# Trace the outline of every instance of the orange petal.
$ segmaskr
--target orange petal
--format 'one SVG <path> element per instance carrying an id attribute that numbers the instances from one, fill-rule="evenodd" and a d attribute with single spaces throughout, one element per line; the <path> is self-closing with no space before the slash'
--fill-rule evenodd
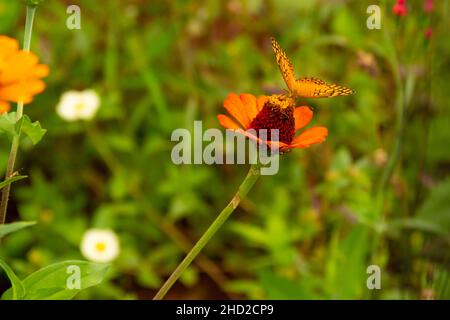
<path id="1" fill-rule="evenodd" d="M 0 100 L 6 100 L 16 102 L 21 102 L 28 103 L 32 101 L 33 96 L 41 92 L 45 89 L 45 83 L 40 80 L 36 80 L 32 79 L 34 80 L 29 80 L 4 86 L 0 88 Z"/>
<path id="2" fill-rule="evenodd" d="M 259 111 L 257 108 L 257 102 L 256 97 L 251 94 L 242 94 L 239 96 L 242 102 L 247 113 L 248 119 L 249 117 L 250 122 L 255 118 Z"/>
<path id="3" fill-rule="evenodd" d="M 268 99 L 268 97 L 266 96 L 259 96 L 257 99 L 257 110 L 258 112 L 261 111 L 261 110 Z"/>
<path id="4" fill-rule="evenodd" d="M 29 77 L 27 78 L 40 78 L 47 77 L 49 73 L 49 69 L 47 65 L 41 64 L 34 66 L 29 72 L 27 76 Z"/>
<path id="5" fill-rule="evenodd" d="M 244 105 L 238 95 L 232 93 L 227 96 L 227 97 L 224 102 L 224 106 L 227 110 L 244 128 L 248 128 L 249 124 L 250 124 L 250 120 L 247 114 L 247 112 L 244 108 Z"/>
<path id="6" fill-rule="evenodd" d="M 289 147 L 286 143 L 275 141 L 266 141 L 261 139 L 251 132 L 249 131 L 245 131 L 241 129 L 238 129 L 237 132 L 241 134 L 246 136 L 257 143 L 257 144 L 266 145 L 270 148 L 275 151 L 276 150 L 283 151 L 289 148 Z"/>
<path id="7" fill-rule="evenodd" d="M 283 152 L 290 148 L 289 147 L 286 143 L 277 141 L 271 141 L 267 143 L 272 150 L 278 150 L 279 152 Z"/>
<path id="8" fill-rule="evenodd" d="M 231 119 L 227 116 L 222 114 L 218 114 L 217 117 L 219 121 L 219 122 L 224 128 L 228 129 L 237 130 L 235 129 L 240 129 L 242 128 Z"/>
<path id="9" fill-rule="evenodd" d="M 295 124 L 295 130 L 297 130 L 306 126 L 311 120 L 313 116 L 313 112 L 310 108 L 306 106 L 301 106 L 303 107 L 299 107 L 295 108 L 294 112 Z"/>
<path id="10" fill-rule="evenodd" d="M 10 108 L 10 104 L 8 102 L 4 101 L 0 101 L 0 115 L 4 113 L 9 112 Z"/>
<path id="11" fill-rule="evenodd" d="M 239 129 L 236 131 L 248 137 L 252 140 L 259 143 L 263 143 L 263 141 L 255 135 L 252 133 L 251 132 L 240 129 Z"/>
<path id="12" fill-rule="evenodd" d="M 315 144 L 323 142 L 328 134 L 328 129 L 324 127 L 314 127 L 305 131 L 294 139 L 290 145 L 289 147 L 292 148 L 304 148 L 308 147 L 313 144 Z"/>
<path id="13" fill-rule="evenodd" d="M 3 60 L 7 58 L 12 54 L 18 51 L 19 49 L 19 44 L 17 40 L 3 35 L 0 35 L 0 60 Z"/>
<path id="14" fill-rule="evenodd" d="M 240 129 L 236 131 L 246 136 L 255 142 L 255 143 L 263 145 L 268 145 L 268 142 L 263 140 L 259 138 L 254 134 L 248 131 L 245 131 L 241 129 Z"/>
<path id="15" fill-rule="evenodd" d="M 9 83 L 22 80 L 29 76 L 30 71 L 38 62 L 38 58 L 34 53 L 22 51 L 17 52 L 19 53 L 14 54 L 5 61 L 7 67 L 3 69 L 2 73 L 0 75 L 0 83 Z"/>
<path id="16" fill-rule="evenodd" d="M 25 81 L 24 85 L 26 86 L 26 94 L 35 95 L 44 91 L 46 85 L 42 80 L 36 79 L 33 79 Z"/>

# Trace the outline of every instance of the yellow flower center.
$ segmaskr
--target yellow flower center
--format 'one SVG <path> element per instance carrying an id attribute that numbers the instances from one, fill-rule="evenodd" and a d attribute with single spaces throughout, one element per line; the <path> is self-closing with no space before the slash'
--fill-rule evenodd
<path id="1" fill-rule="evenodd" d="M 75 109 L 79 112 L 83 110 L 85 108 L 85 104 L 82 102 L 80 102 L 75 105 Z"/>
<path id="2" fill-rule="evenodd" d="M 106 244 L 103 242 L 99 242 L 97 243 L 96 243 L 95 247 L 97 251 L 101 252 L 105 251 L 106 247 Z"/>

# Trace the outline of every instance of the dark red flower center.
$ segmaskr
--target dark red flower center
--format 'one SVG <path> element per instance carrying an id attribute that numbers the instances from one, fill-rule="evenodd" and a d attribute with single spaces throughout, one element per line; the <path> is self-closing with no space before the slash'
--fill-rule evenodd
<path id="1" fill-rule="evenodd" d="M 291 143 L 295 134 L 295 128 L 294 107 L 288 102 L 286 100 L 282 101 L 277 98 L 267 100 L 267 101 L 261 110 L 252 121 L 248 128 L 255 129 L 259 138 L 265 138 L 265 136 L 260 136 L 259 129 L 267 129 L 267 141 L 280 141 L 287 144 Z M 279 139 L 272 140 L 270 129 L 279 129 Z"/>

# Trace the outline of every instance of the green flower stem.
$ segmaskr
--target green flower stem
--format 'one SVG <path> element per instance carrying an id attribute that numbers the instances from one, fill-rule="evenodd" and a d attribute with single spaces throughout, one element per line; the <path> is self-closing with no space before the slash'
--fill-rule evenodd
<path id="1" fill-rule="evenodd" d="M 407 73 L 405 81 L 403 81 L 400 72 L 400 61 L 397 54 L 394 41 L 388 29 L 389 28 L 384 28 L 384 37 L 389 46 L 389 50 L 388 61 L 391 67 L 396 87 L 396 98 L 395 107 L 397 116 L 396 121 L 396 131 L 394 143 L 390 154 L 388 162 L 385 167 L 380 180 L 377 191 L 376 211 L 380 216 L 384 209 L 386 196 L 389 189 L 389 183 L 399 162 L 401 155 L 404 137 L 405 123 L 405 117 L 408 106 L 410 104 L 414 90 L 415 82 L 415 78 L 411 72 Z"/>
<path id="2" fill-rule="evenodd" d="M 400 64 L 393 39 L 391 34 L 389 28 L 384 28 L 384 38 L 387 45 L 387 61 L 391 68 L 391 71 L 395 82 L 396 90 L 396 99 L 395 103 L 396 117 L 396 131 L 394 143 L 387 163 L 383 171 L 376 190 L 376 211 L 378 216 L 382 218 L 382 214 L 389 183 L 400 156 L 403 138 L 405 105 L 404 88 L 401 77 L 399 67 Z M 379 227 L 380 232 L 385 227 L 383 222 Z M 383 2 L 387 5 L 386 1 Z"/>
<path id="3" fill-rule="evenodd" d="M 140 188 L 134 188 L 130 189 L 130 193 L 137 203 L 138 202 L 144 206 L 147 216 L 153 224 L 159 227 L 177 246 L 183 253 L 187 254 L 191 248 L 191 244 L 189 239 L 169 222 L 162 218 L 159 218 L 160 214 L 152 209 L 152 207 L 148 205 L 141 192 Z M 119 170 L 124 170 L 122 165 L 108 146 L 102 139 L 95 124 L 87 125 L 87 131 L 88 135 L 91 140 L 93 145 L 97 152 L 111 172 L 113 173 Z M 205 272 L 221 289 L 226 281 L 226 278 L 221 269 L 212 261 L 200 254 L 195 262 L 203 272 Z M 233 295 L 229 295 L 229 299 L 233 299 Z"/>
<path id="4" fill-rule="evenodd" d="M 21 128 L 19 127 L 16 134 L 14 135 L 8 160 L 6 172 L 6 179 L 10 178 L 13 175 L 15 162 L 19 145 L 21 132 Z M 30 49 L 32 30 L 34 18 L 36 7 L 27 5 L 24 41 L 23 49 L 28 52 Z M 0 206 L 0 225 L 5 223 L 8 201 L 10 192 L 11 183 L 2 189 L 1 201 Z M 17 105 L 16 116 L 16 122 L 22 118 L 23 114 L 23 102 L 19 102 Z"/>
<path id="5" fill-rule="evenodd" d="M 404 129 L 405 105 L 405 101 L 403 89 L 400 83 L 400 87 L 397 91 L 397 96 L 396 109 L 398 113 L 397 116 L 396 133 L 395 140 L 392 151 L 387 164 L 382 175 L 380 182 L 379 188 L 380 192 L 385 192 L 388 186 L 391 177 L 397 164 L 401 151 L 403 139 Z"/>
<path id="6" fill-rule="evenodd" d="M 252 188 L 260 175 L 260 163 L 252 165 L 247 175 L 234 196 L 228 204 L 217 217 L 207 230 L 182 261 L 170 276 L 160 289 L 153 299 L 154 300 L 162 300 L 167 293 L 181 275 L 211 239 L 218 230 L 230 216 L 237 207 L 242 199 L 245 197 Z"/>

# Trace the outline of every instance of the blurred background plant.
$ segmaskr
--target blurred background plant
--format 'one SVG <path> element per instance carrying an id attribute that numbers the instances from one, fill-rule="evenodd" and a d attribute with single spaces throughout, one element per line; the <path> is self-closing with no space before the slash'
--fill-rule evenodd
<path id="1" fill-rule="evenodd" d="M 231 197 L 248 169 L 245 165 L 174 165 L 170 158 L 172 130 L 182 127 L 191 128 L 194 120 L 203 120 L 203 128 L 219 127 L 215 115 L 222 111 L 222 103 L 228 92 L 270 94 L 285 88 L 272 54 L 269 37 L 275 35 L 292 59 L 298 75 L 314 76 L 354 88 L 357 93 L 351 97 L 301 101 L 315 108 L 315 121 L 329 128 L 329 136 L 325 144 L 284 156 L 277 176 L 264 176 L 229 221 L 169 293 L 168 298 L 200 298 L 349 299 L 353 298 L 396 299 L 422 298 L 449 299 L 450 193 L 450 150 L 446 144 L 450 141 L 447 74 L 450 68 L 450 44 L 444 40 L 449 24 L 449 1 L 435 1 L 431 10 L 426 9 L 425 1 L 403 1 L 408 13 L 398 15 L 394 9 L 397 1 L 381 1 L 381 30 L 366 28 L 367 10 L 372 1 L 317 1 L 231 0 L 222 2 L 113 0 L 103 3 L 81 0 L 75 2 L 81 9 L 81 30 L 66 29 L 68 1 L 46 1 L 40 6 L 32 41 L 32 49 L 51 70 L 46 89 L 25 112 L 47 129 L 46 137 L 36 148 L 24 141 L 16 168 L 30 178 L 15 183 L 7 221 L 36 220 L 38 224 L 5 237 L 0 247 L 0 255 L 21 277 L 58 260 L 83 258 L 80 248 L 85 232 L 90 229 L 112 229 L 121 244 L 107 281 L 81 292 L 77 298 L 114 299 L 150 298 Z M 57 106 L 62 106 L 66 91 L 95 90 L 99 100 L 99 110 L 80 100 L 88 115 L 69 121 L 57 113 Z M 0 33 L 21 39 L 24 21 L 23 2 L 0 0 Z M 366 285 L 368 265 L 381 267 L 382 290 L 369 290 Z M 2 140 L 0 144 L 0 172 L 4 172 L 9 144 Z M 4 276 L 0 280 L 0 293 L 10 286 Z"/>

